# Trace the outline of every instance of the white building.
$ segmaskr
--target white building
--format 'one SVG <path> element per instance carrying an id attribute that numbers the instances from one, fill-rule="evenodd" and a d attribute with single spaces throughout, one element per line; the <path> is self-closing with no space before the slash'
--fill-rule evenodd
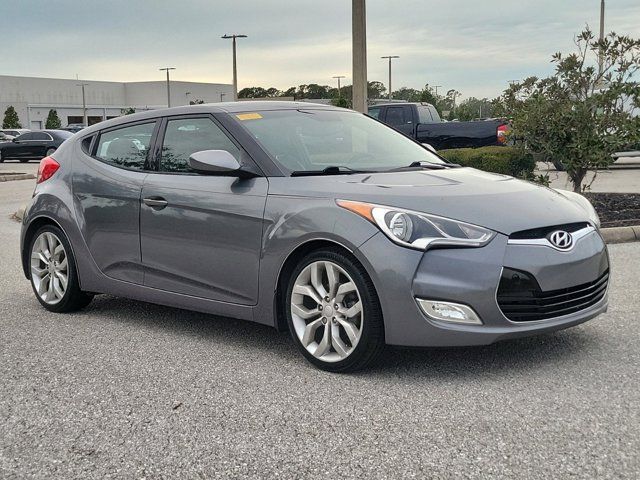
<path id="1" fill-rule="evenodd" d="M 123 110 L 130 108 L 141 111 L 167 107 L 167 90 L 166 81 L 133 82 L 117 82 L 6 76 L 0 75 L 0 124 L 7 106 L 13 106 L 16 110 L 23 128 L 43 129 L 50 109 L 55 109 L 64 126 L 74 123 L 83 123 L 82 92 L 81 84 L 85 84 L 85 98 L 88 121 L 90 125 L 106 119 L 120 116 Z M 188 105 L 190 101 L 201 100 L 208 103 L 233 100 L 233 85 L 194 82 L 170 81 L 171 106 Z"/>

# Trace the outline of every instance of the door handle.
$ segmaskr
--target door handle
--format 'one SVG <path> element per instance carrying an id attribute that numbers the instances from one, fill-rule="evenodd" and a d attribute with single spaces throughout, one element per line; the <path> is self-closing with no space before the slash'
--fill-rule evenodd
<path id="1" fill-rule="evenodd" d="M 164 198 L 155 196 L 156 197 L 148 197 L 143 199 L 144 204 L 153 208 L 157 210 L 160 210 L 164 208 L 168 205 L 168 203 Z"/>

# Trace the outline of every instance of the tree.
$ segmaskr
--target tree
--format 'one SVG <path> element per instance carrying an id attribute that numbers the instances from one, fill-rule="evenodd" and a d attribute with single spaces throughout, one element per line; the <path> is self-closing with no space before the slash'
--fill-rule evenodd
<path id="1" fill-rule="evenodd" d="M 416 89 L 406 87 L 402 87 L 392 93 L 392 98 L 396 100 L 404 100 L 410 102 L 421 102 L 421 96 L 422 92 Z"/>
<path id="2" fill-rule="evenodd" d="M 512 137 L 524 148 L 565 168 L 576 192 L 586 190 L 591 185 L 583 183 L 588 171 L 594 171 L 594 179 L 599 169 L 608 167 L 613 161 L 611 154 L 640 141 L 640 117 L 633 117 L 630 110 L 640 107 L 640 84 L 634 81 L 634 75 L 640 71 L 640 40 L 611 33 L 602 41 L 597 40 L 588 26 L 576 39 L 577 52 L 565 56 L 558 52 L 551 59 L 556 66 L 554 75 L 544 79 L 534 77 L 512 84 L 497 101 L 497 114 L 508 118 L 512 126 Z M 602 68 L 598 67 L 598 58 L 602 63 Z"/>
<path id="3" fill-rule="evenodd" d="M 136 113 L 136 111 L 134 107 L 127 107 L 129 108 L 121 109 L 121 115 L 128 115 Z"/>
<path id="4" fill-rule="evenodd" d="M 61 121 L 55 109 L 51 109 L 48 114 L 48 116 L 45 124 L 45 128 L 50 129 L 57 129 L 61 128 Z"/>
<path id="5" fill-rule="evenodd" d="M 3 125 L 2 123 L 2 128 L 23 128 L 19 120 L 18 114 L 13 106 L 9 106 L 6 110 L 4 116 Z"/>
<path id="6" fill-rule="evenodd" d="M 368 82 L 368 99 L 379 99 L 385 97 L 387 91 L 385 86 L 382 82 L 375 81 Z"/>
<path id="7" fill-rule="evenodd" d="M 493 116 L 493 102 L 486 98 L 480 99 L 474 97 L 470 97 L 459 104 L 456 108 L 455 113 L 455 117 L 461 121 L 470 121 L 479 118 L 489 118 Z"/>
<path id="8" fill-rule="evenodd" d="M 204 100 L 199 99 L 189 100 L 189 105 L 198 105 L 206 103 L 204 101 Z"/>

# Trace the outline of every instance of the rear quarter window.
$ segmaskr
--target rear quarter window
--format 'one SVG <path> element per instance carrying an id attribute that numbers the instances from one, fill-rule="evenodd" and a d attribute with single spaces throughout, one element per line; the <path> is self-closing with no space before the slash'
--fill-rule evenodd
<path id="1" fill-rule="evenodd" d="M 135 170 L 144 170 L 148 168 L 149 147 L 155 126 L 155 121 L 149 123 L 139 124 L 131 126 L 127 126 L 101 133 L 98 140 L 95 156 L 106 163 L 117 167 Z"/>

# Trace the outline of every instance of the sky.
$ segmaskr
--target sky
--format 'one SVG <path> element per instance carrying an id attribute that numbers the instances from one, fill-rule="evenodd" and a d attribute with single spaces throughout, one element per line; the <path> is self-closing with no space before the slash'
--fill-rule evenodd
<path id="1" fill-rule="evenodd" d="M 291 86 L 312 83 L 335 85 L 334 75 L 347 75 L 342 84 L 351 84 L 351 0 L 17 0 L 10 13 L 3 12 L 3 54 L 0 60 L 0 74 L 8 75 L 124 81 L 162 80 L 165 74 L 157 69 L 166 66 L 176 67 L 171 76 L 176 80 L 231 83 L 231 42 L 220 38 L 223 34 L 240 33 L 249 37 L 238 41 L 238 88 L 252 86 L 275 87 L 283 90 Z M 513 80 L 552 73 L 550 58 L 555 51 L 570 52 L 575 49 L 573 39 L 588 23 L 595 32 L 599 27 L 600 0 L 367 0 L 368 79 L 388 82 L 387 61 L 379 58 L 384 55 L 400 55 L 393 65 L 393 89 L 403 86 L 421 89 L 425 84 L 442 85 L 440 92 L 454 87 L 465 97 L 496 97 Z M 607 0 L 606 30 L 640 38 L 640 0 Z"/>

